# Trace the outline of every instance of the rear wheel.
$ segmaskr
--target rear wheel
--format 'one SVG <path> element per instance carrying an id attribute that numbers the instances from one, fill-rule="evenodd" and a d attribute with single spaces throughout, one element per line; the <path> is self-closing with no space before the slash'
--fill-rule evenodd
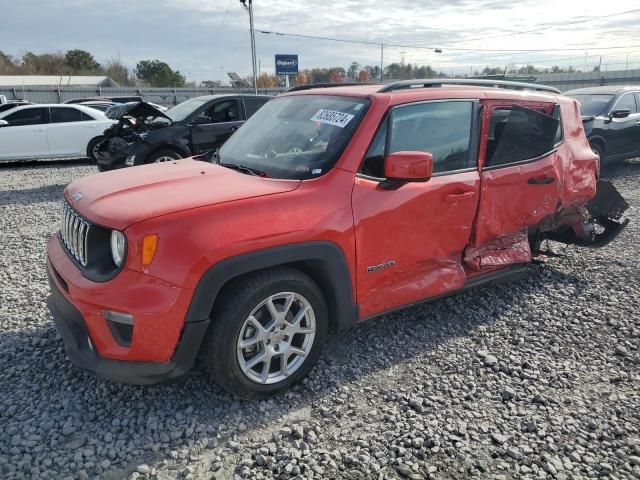
<path id="1" fill-rule="evenodd" d="M 288 389 L 304 378 L 316 363 L 326 340 L 328 329 L 328 319 L 326 303 L 319 288 L 308 276 L 293 268 L 280 268 L 253 274 L 233 283 L 227 289 L 213 313 L 212 324 L 203 343 L 203 358 L 206 369 L 223 389 L 239 397 L 247 399 L 267 398 Z"/>
<path id="2" fill-rule="evenodd" d="M 151 153 L 148 157 L 145 162 L 147 164 L 154 163 L 158 163 L 169 162 L 181 159 L 182 157 L 180 154 L 172 150 L 166 149 L 162 149 L 155 152 Z"/>

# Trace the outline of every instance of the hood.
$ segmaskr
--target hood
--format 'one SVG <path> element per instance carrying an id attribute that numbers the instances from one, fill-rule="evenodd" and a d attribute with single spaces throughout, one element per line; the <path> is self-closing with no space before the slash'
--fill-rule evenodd
<path id="1" fill-rule="evenodd" d="M 130 116 L 135 118 L 160 117 L 167 119 L 173 124 L 173 120 L 157 108 L 146 102 L 130 102 L 125 104 L 115 105 L 109 108 L 105 113 L 108 118 L 114 120 L 119 120 L 125 116 Z"/>
<path id="2" fill-rule="evenodd" d="M 161 163 L 116 170 L 82 178 L 73 182 L 65 189 L 64 196 L 68 203 L 82 215 L 94 223 L 107 227 L 122 230 L 138 222 L 155 217 L 189 209 L 296 190 L 301 181 L 271 179 L 248 175 L 227 168 L 197 160 L 188 159 L 169 163 Z"/>

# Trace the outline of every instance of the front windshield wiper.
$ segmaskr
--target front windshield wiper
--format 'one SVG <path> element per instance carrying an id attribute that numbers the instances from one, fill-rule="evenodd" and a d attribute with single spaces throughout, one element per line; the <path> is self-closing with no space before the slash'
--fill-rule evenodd
<path id="1" fill-rule="evenodd" d="M 232 163 L 218 162 L 219 165 L 245 173 L 250 175 L 263 177 L 267 176 L 265 172 L 249 167 Z"/>

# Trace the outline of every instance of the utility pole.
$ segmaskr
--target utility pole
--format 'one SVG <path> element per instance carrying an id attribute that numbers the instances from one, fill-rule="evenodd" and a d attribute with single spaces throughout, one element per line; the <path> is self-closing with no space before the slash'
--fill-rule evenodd
<path id="1" fill-rule="evenodd" d="M 380 45 L 380 83 L 383 83 L 383 72 L 384 54 L 384 45 L 382 42 Z"/>
<path id="2" fill-rule="evenodd" d="M 257 94 L 258 93 L 257 86 L 257 67 L 256 56 L 255 39 L 255 35 L 253 13 L 253 8 L 252 4 L 253 0 L 240 0 L 240 2 L 247 11 L 248 11 L 250 20 L 250 28 L 251 42 L 252 58 L 253 80 L 254 93 Z"/>

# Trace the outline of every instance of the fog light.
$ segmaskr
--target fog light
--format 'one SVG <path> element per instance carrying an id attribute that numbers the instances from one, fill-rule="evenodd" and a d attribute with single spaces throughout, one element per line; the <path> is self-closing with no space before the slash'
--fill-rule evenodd
<path id="1" fill-rule="evenodd" d="M 116 343 L 124 347 L 130 347 L 131 345 L 133 330 L 134 317 L 130 314 L 103 310 L 103 316 L 106 320 Z"/>
<path id="2" fill-rule="evenodd" d="M 133 166 L 135 162 L 135 155 L 130 155 L 132 156 L 128 156 L 125 161 L 125 165 L 129 166 Z"/>
<path id="3" fill-rule="evenodd" d="M 133 325 L 134 321 L 133 315 L 125 313 L 111 311 L 103 310 L 103 317 L 107 320 L 118 323 L 129 325 Z"/>

